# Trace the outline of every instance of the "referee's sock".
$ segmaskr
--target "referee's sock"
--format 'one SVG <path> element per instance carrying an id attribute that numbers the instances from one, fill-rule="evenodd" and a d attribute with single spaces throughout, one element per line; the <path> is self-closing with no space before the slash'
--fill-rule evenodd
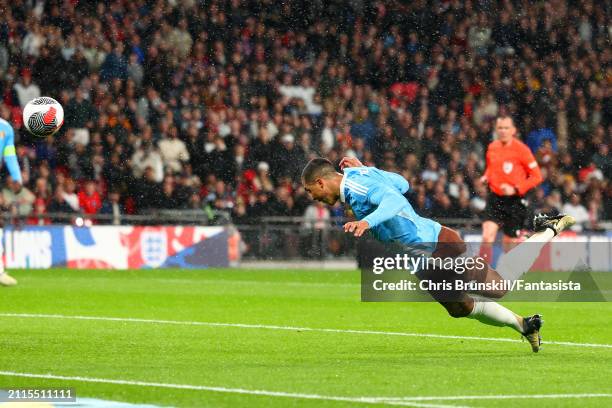
<path id="1" fill-rule="evenodd" d="M 548 228 L 543 231 L 534 234 L 526 240 L 522 242 L 500 258 L 495 269 L 502 278 L 513 281 L 518 279 L 528 271 L 538 257 L 544 245 L 554 238 L 554 232 Z"/>

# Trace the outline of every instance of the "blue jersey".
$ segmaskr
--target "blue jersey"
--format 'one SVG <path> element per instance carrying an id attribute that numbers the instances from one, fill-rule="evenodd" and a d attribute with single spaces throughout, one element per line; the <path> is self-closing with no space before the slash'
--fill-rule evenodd
<path id="1" fill-rule="evenodd" d="M 5 120 L 0 118 L 0 151 L 8 169 L 12 179 L 17 182 L 22 183 L 20 168 L 17 160 L 15 147 L 14 144 L 14 131 L 11 125 Z"/>
<path id="2" fill-rule="evenodd" d="M 419 216 L 408 201 L 403 195 L 409 188 L 409 183 L 400 175 L 370 167 L 344 168 L 344 175 L 340 188 L 340 200 L 349 204 L 357 219 L 367 221 L 374 236 L 382 242 L 397 242 L 406 244 L 419 243 L 430 243 L 431 250 L 435 249 L 441 225 L 433 220 Z"/>

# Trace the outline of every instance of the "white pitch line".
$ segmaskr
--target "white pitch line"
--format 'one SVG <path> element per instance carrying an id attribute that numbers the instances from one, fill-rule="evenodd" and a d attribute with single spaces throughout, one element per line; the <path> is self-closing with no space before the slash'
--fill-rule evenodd
<path id="1" fill-rule="evenodd" d="M 554 399 L 577 398 L 611 398 L 612 394 L 598 393 L 565 394 L 497 395 L 461 396 L 426 396 L 404 397 L 353 397 L 335 396 L 262 390 L 251 390 L 239 388 L 230 388 L 224 387 L 166 383 L 126 380 L 45 374 L 24 373 L 8 371 L 0 371 L 0 376 L 20 377 L 72 381 L 150 387 L 205 391 L 287 398 L 336 401 L 369 404 L 394 405 L 414 407 L 433 408 L 468 408 L 454 405 L 424 404 L 415 401 L 447 401 L 472 400 L 532 399 Z"/>
<path id="2" fill-rule="evenodd" d="M 344 282 L 312 282 L 304 281 L 306 282 L 290 281 L 265 281 L 243 280 L 231 280 L 231 285 L 248 285 L 252 286 L 255 284 L 259 285 L 282 286 L 293 286 L 302 287 L 307 286 L 338 287 L 344 287 L 357 288 L 361 286 L 359 282 L 354 283 Z M 194 281 L 190 279 L 153 278 L 152 280 L 159 282 L 186 284 L 193 285 Z M 226 284 L 229 280 L 215 279 L 207 279 L 200 282 L 207 284 L 221 283 Z"/>
<path id="3" fill-rule="evenodd" d="M 431 396 L 386 398 L 382 396 L 381 400 L 390 401 L 448 401 L 471 400 L 523 399 L 553 399 L 576 398 L 612 398 L 612 394 L 606 393 L 582 393 L 578 394 L 531 394 L 509 395 L 489 395 L 467 396 Z"/>
<path id="4" fill-rule="evenodd" d="M 385 405 L 392 405 L 425 408 L 470 408 L 463 406 L 433 404 L 408 401 L 388 401 L 380 397 L 354 397 L 334 396 L 314 394 L 296 393 L 262 390 L 253 390 L 238 388 L 231 388 L 215 386 L 209 386 L 152 382 L 115 379 L 97 378 L 77 376 L 69 376 L 49 374 L 24 373 L 8 371 L 0 371 L 0 376 L 20 377 L 85 382 L 136 386 L 145 387 L 165 388 L 215 392 L 236 394 L 291 398 L 296 399 L 324 400 L 357 403 Z"/>
<path id="5" fill-rule="evenodd" d="M 158 324 L 198 326 L 244 328 L 312 332 L 340 333 L 396 336 L 433 338 L 504 342 L 522 342 L 520 340 L 505 338 L 482 337 L 423 333 L 394 332 L 366 330 L 340 329 L 284 326 L 256 324 L 211 322 L 183 321 L 133 318 L 89 316 L 46 314 L 10 313 L 0 313 L 0 317 L 33 318 L 63 319 L 72 320 L 111 321 Z M 590 343 L 580 343 L 561 341 L 546 341 L 542 344 L 564 346 L 598 348 L 612 348 L 612 344 Z"/>

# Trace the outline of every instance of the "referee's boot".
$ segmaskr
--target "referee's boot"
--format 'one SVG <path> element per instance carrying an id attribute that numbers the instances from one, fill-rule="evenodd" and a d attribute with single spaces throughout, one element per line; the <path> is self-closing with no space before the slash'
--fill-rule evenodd
<path id="1" fill-rule="evenodd" d="M 536 232 L 540 232 L 548 228 L 552 230 L 555 236 L 574 225 L 576 222 L 575 218 L 569 215 L 561 214 L 553 216 L 551 215 L 539 214 L 534 217 L 533 223 L 533 227 Z"/>

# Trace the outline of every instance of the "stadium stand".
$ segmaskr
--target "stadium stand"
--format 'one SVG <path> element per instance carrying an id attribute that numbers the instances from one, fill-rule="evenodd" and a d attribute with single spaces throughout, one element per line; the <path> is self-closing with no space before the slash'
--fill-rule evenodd
<path id="1" fill-rule="evenodd" d="M 20 134 L 18 149 L 25 185 L 20 198 L 4 188 L 0 201 L 3 210 L 26 215 L 61 212 L 146 214 L 152 210 L 206 210 L 214 223 L 215 210 L 228 211 L 236 224 L 253 224 L 260 216 L 301 216 L 330 218 L 330 214 L 313 207 L 299 184 L 299 172 L 308 159 L 321 154 L 336 162 L 344 155 L 354 155 L 365 163 L 403 174 L 412 185 L 411 200 L 419 213 L 438 218 L 477 218 L 488 192 L 479 180 L 484 164 L 484 151 L 492 136 L 492 120 L 499 114 L 513 114 L 522 135 L 543 167 L 544 183 L 531 194 L 532 206 L 536 211 L 570 210 L 587 215 L 581 228 L 596 229 L 601 221 L 612 219 L 610 88 L 612 81 L 609 8 L 592 1 L 375 1 L 203 1 L 47 1 L 3 0 L 0 27 L 0 116 L 9 119 Z M 45 141 L 36 141 L 23 130 L 20 111 L 28 99 L 42 95 L 55 96 L 65 107 L 65 125 L 59 133 Z M 56 219 L 30 217 L 30 223 L 49 223 Z M 331 208 L 331 218 L 341 211 Z"/>

